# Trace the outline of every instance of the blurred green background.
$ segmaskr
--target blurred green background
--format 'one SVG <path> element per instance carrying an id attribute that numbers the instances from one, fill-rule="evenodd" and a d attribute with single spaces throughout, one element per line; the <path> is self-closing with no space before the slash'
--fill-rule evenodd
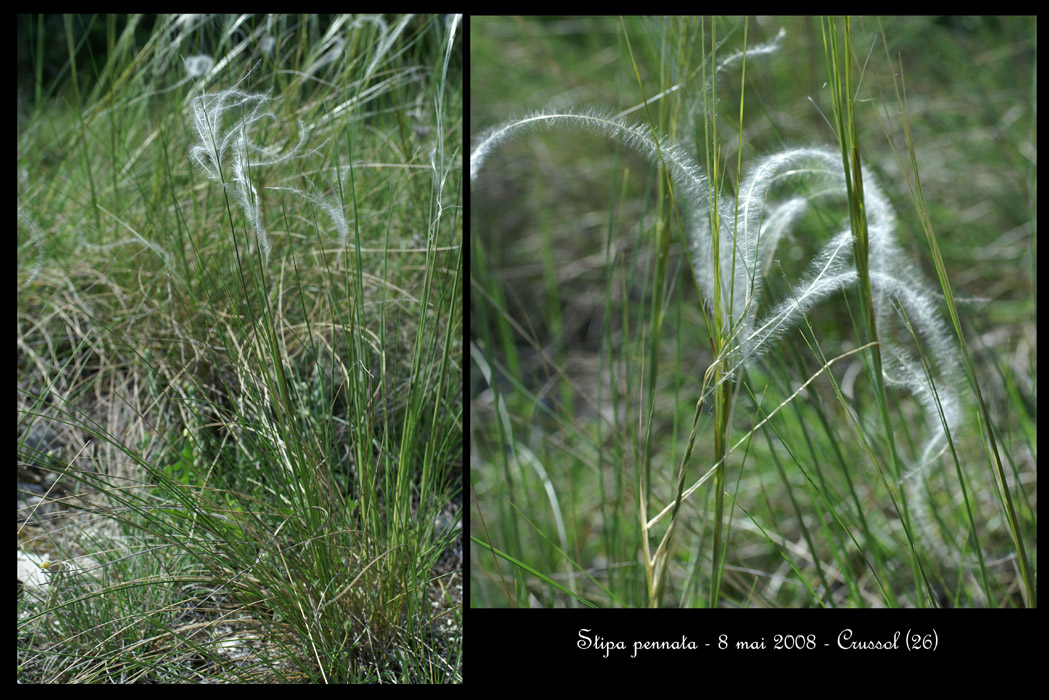
<path id="1" fill-rule="evenodd" d="M 907 158 L 892 79 L 902 77 L 920 174 L 931 217 L 984 392 L 1006 435 L 1016 434 L 1014 401 L 1036 414 L 1036 17 L 894 17 L 853 19 L 853 46 L 862 69 L 857 76 L 861 154 L 896 208 L 898 241 L 934 288 L 936 279 L 924 232 L 888 135 Z M 485 254 L 480 268 L 475 248 L 471 292 L 471 339 L 507 336 L 487 289 L 498 287 L 515 322 L 514 359 L 497 347 L 493 353 L 521 376 L 497 375 L 503 392 L 523 385 L 553 411 L 574 400 L 576 416 L 593 409 L 603 383 L 607 403 L 608 369 L 601 361 L 601 328 L 607 317 L 605 241 L 614 209 L 617 253 L 631 266 L 612 282 L 625 284 L 630 299 L 645 300 L 655 253 L 648 237 L 637 233 L 652 226 L 654 170 L 645 158 L 601 136 L 554 129 L 516 138 L 495 149 L 471 190 L 471 237 Z M 650 102 L 652 121 L 692 154 L 702 153 L 700 19 L 616 18 L 474 17 L 471 21 L 470 119 L 473 144 L 485 130 L 530 112 L 591 108 L 613 115 L 637 108 L 643 101 L 630 51 Z M 782 46 L 775 54 L 747 58 L 741 149 L 737 155 L 741 75 L 738 67 L 718 73 L 717 135 L 726 172 L 722 187 L 732 196 L 739 154 L 744 175 L 756 158 L 794 145 L 837 148 L 819 18 L 759 18 L 717 20 L 718 61 L 743 48 L 771 42 L 784 29 Z M 668 338 L 678 326 L 688 335 L 678 367 L 691 377 L 681 396 L 668 396 L 664 427 L 669 440 L 683 441 L 687 431 L 677 422 L 690 418 L 703 373 L 710 361 L 708 338 L 691 330 L 701 325 L 692 273 L 675 238 L 669 268 L 677 276 L 672 295 L 685 295 L 680 316 L 668 320 Z M 507 498 L 494 485 L 506 480 L 485 460 L 499 450 L 487 386 L 475 364 L 470 371 L 473 412 L 473 479 L 479 500 Z M 771 297 L 781 299 L 825 239 L 797 236 L 776 252 L 782 273 L 770 276 Z M 574 520 L 585 521 L 600 508 L 591 475 L 584 470 L 562 473 Z M 484 561 L 487 573 L 473 577 L 474 605 L 506 604 L 490 555 L 474 547 L 473 562 Z M 607 565 L 610 553 L 595 550 L 586 524 L 568 525 L 575 561 Z M 557 439 L 564 423 L 537 407 L 514 407 L 509 407 Z M 816 333 L 850 323 L 843 306 L 815 317 Z M 1014 455 L 1021 470 L 1037 458 L 1021 446 Z M 637 109 L 624 117 L 630 123 L 647 124 L 650 117 Z M 552 371 L 535 346 L 558 362 L 563 374 Z M 471 533 L 482 537 L 475 507 Z M 710 20 L 701 26 L 709 53 Z M 553 534 L 555 524 L 543 521 L 539 529 Z M 488 500 L 491 514 L 505 511 Z M 542 492 L 530 496 L 542 505 Z"/>

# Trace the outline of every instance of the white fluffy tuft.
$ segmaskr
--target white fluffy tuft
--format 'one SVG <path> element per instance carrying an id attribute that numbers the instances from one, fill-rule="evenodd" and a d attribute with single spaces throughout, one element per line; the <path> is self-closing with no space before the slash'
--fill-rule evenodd
<path id="1" fill-rule="evenodd" d="M 737 370 L 761 356 L 822 301 L 858 282 L 853 256 L 852 233 L 848 228 L 833 236 L 814 257 L 805 278 L 794 286 L 794 294 L 758 320 L 757 313 L 763 282 L 779 243 L 815 199 L 846 196 L 846 188 L 840 153 L 827 148 L 795 148 L 761 158 L 742 181 L 739 190 L 739 217 L 735 217 L 735 200 L 720 201 L 720 277 L 725 287 L 721 294 L 726 329 L 736 340 L 726 359 L 733 371 L 723 374 L 723 382 Z M 894 239 L 895 217 L 892 206 L 871 172 L 862 168 L 868 223 L 871 284 L 876 317 L 884 350 L 883 370 L 887 383 L 908 388 L 919 400 L 928 414 L 931 434 L 912 473 L 920 472 L 943 451 L 948 432 L 957 429 L 961 421 L 959 390 L 960 364 L 946 328 L 936 313 L 935 299 Z M 653 163 L 663 162 L 683 198 L 694 272 L 700 292 L 708 305 L 715 299 L 713 240 L 709 227 L 709 190 L 705 173 L 690 155 L 661 137 L 658 141 L 647 127 L 629 125 L 615 117 L 593 112 L 537 113 L 509 121 L 483 134 L 470 153 L 470 179 L 475 183 L 491 151 L 507 140 L 537 129 L 560 127 L 584 130 L 618 140 L 646 156 Z M 915 359 L 893 339 L 908 336 L 911 327 L 919 334 L 929 357 L 935 358 L 939 370 L 930 379 Z M 775 194 L 781 191 L 791 195 L 781 201 Z"/>
<path id="2" fill-rule="evenodd" d="M 190 147 L 190 157 L 210 178 L 230 187 L 254 231 L 265 260 L 268 261 L 271 245 L 261 219 L 258 193 L 252 182 L 251 173 L 254 168 L 283 163 L 296 157 L 305 139 L 305 130 L 299 122 L 300 139 L 297 145 L 284 154 L 257 144 L 251 138 L 252 129 L 263 119 L 277 119 L 276 114 L 265 110 L 270 98 L 266 95 L 245 93 L 235 88 L 218 93 L 201 95 L 192 101 L 193 124 L 198 140 Z M 232 186 L 226 183 L 222 170 L 228 159 L 232 161 Z M 239 109 L 240 116 L 227 129 L 223 126 L 227 113 Z"/>

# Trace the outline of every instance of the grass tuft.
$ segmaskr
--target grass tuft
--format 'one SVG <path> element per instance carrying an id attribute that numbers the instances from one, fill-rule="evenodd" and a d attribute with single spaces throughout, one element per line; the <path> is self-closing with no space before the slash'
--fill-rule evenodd
<path id="1" fill-rule="evenodd" d="M 137 16 L 22 19 L 29 64 L 21 74 L 18 150 L 19 187 L 18 422 L 19 542 L 18 676 L 20 682 L 462 682 L 462 576 L 461 221 L 461 28 L 440 16 Z"/>

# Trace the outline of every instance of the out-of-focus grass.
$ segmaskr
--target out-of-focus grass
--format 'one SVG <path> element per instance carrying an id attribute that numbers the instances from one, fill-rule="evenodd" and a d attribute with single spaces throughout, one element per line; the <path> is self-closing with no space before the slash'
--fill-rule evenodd
<path id="1" fill-rule="evenodd" d="M 635 437 L 648 428 L 637 386 L 649 361 L 665 367 L 653 417 L 658 464 L 676 464 L 710 353 L 689 268 L 677 243 L 672 246 L 669 317 L 660 358 L 646 357 L 643 343 L 656 225 L 655 173 L 645 159 L 598 136 L 551 130 L 509 142 L 492 155 L 472 194 L 472 339 L 487 350 L 496 393 L 472 371 L 475 512 L 471 533 L 563 582 L 572 578 L 602 604 L 644 605 L 632 479 L 640 458 Z M 926 199 L 985 397 L 996 425 L 1025 533 L 1031 538 L 1036 501 L 1035 227 L 1036 205 L 1035 19 L 1031 18 L 896 18 L 883 21 L 888 48 L 875 21 L 853 20 L 858 122 L 865 162 L 876 174 L 896 209 L 898 240 L 928 280 L 936 279 L 924 232 L 885 129 L 901 134 L 891 74 L 903 62 L 909 120 Z M 854 605 L 877 588 L 839 531 L 809 522 L 825 508 L 790 461 L 801 459 L 809 479 L 831 478 L 845 494 L 853 487 L 821 471 L 827 464 L 848 463 L 868 508 L 881 501 L 862 452 L 834 409 L 834 387 L 826 379 L 751 445 L 749 458 L 735 463 L 739 500 L 728 548 L 728 605 L 812 605 L 802 580 L 820 581 L 813 568 L 785 566 L 782 552 L 816 545 L 821 555 L 859 567 L 845 578 Z M 615 114 L 633 109 L 642 102 L 619 20 L 596 18 L 476 18 L 472 20 L 471 122 L 474 133 L 529 112 L 592 105 Z M 742 164 L 790 145 L 836 145 L 819 21 L 766 18 L 750 22 L 748 45 L 770 41 L 783 26 L 788 34 L 777 54 L 747 64 L 742 133 Z M 653 105 L 656 127 L 695 153 L 703 153 L 703 127 L 694 120 L 699 103 L 700 25 L 656 18 L 624 22 L 648 98 L 681 84 Z M 977 487 L 984 546 L 995 571 L 994 600 L 986 601 L 975 568 L 933 573 L 948 605 L 1021 605 L 1007 532 L 992 526 L 997 508 L 988 474 L 967 474 Z M 476 605 L 565 604 L 569 599 L 475 548 L 473 584 Z M 782 399 L 817 369 L 797 336 L 769 361 L 750 370 L 751 401 L 736 408 L 737 434 L 761 416 L 763 386 Z M 768 287 L 771 298 L 783 299 L 824 239 L 819 235 L 845 211 L 836 204 L 806 224 L 805 233 L 782 245 Z M 953 465 L 948 461 L 924 489 L 939 530 L 966 532 Z M 831 304 L 808 319 L 828 358 L 849 347 L 857 299 Z M 741 78 L 732 72 L 719 77 L 717 133 L 723 160 L 735 166 Z M 706 594 L 695 590 L 698 549 L 681 546 L 677 601 L 689 605 Z M 976 420 L 957 439 L 966 468 L 986 463 Z M 719 57 L 742 48 L 743 24 L 719 20 Z M 918 426 L 924 419 L 911 396 L 890 395 L 890 408 L 897 420 Z M 685 541 L 709 538 L 711 526 L 700 503 Z M 857 363 L 841 363 L 836 379 L 850 393 L 863 372 Z M 561 543 L 547 490 L 556 492 L 566 534 Z M 530 446 L 546 477 L 514 450 L 517 443 Z M 971 563 L 972 548 L 955 538 L 955 554 Z M 788 482 L 805 494 L 800 508 L 791 505 Z M 737 173 L 730 166 L 721 187 L 731 194 Z M 903 450 L 912 449 L 919 436 L 902 431 Z M 920 602 L 893 592 L 890 598 L 906 606 Z M 754 525 L 775 522 L 771 537 Z M 639 109 L 625 119 L 647 123 Z M 614 263 L 606 264 L 609 239 Z"/>

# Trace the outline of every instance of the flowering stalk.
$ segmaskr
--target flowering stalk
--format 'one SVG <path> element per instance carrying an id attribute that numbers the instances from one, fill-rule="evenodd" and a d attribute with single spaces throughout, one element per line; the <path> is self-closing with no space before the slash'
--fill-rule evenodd
<path id="1" fill-rule="evenodd" d="M 281 164 L 295 158 L 307 135 L 300 121 L 300 139 L 298 144 L 287 153 L 279 153 L 256 144 L 250 137 L 251 130 L 260 121 L 266 118 L 277 119 L 275 113 L 263 110 L 269 101 L 266 95 L 245 93 L 235 88 L 218 93 L 201 95 L 192 101 L 193 123 L 198 138 L 190 150 L 190 158 L 212 179 L 221 183 L 228 188 L 223 171 L 224 162 L 231 151 L 234 195 L 253 229 L 264 260 L 268 261 L 271 245 L 261 219 L 258 193 L 252 181 L 252 170 L 258 167 Z M 250 107 L 250 111 L 239 119 L 227 130 L 223 130 L 224 117 L 231 109 Z"/>
<path id="2" fill-rule="evenodd" d="M 528 132 L 553 128 L 577 129 L 601 135 L 634 149 L 664 168 L 681 211 L 695 279 L 704 307 L 715 354 L 697 401 L 697 413 L 670 503 L 654 515 L 647 512 L 647 479 L 640 480 L 642 536 L 650 605 L 657 605 L 664 586 L 671 539 L 682 502 L 712 475 L 715 479 L 713 578 L 710 602 L 716 606 L 723 555 L 722 518 L 726 460 L 747 438 L 730 445 L 732 399 L 740 371 L 759 358 L 821 302 L 859 284 L 868 312 L 865 323 L 873 337 L 859 344 L 865 352 L 878 348 L 877 378 L 879 409 L 888 427 L 883 386 L 901 386 L 912 392 L 928 414 L 929 435 L 914 464 L 894 470 L 889 491 L 913 489 L 927 466 L 944 451 L 948 434 L 960 424 L 961 414 L 957 355 L 937 314 L 936 300 L 895 240 L 895 216 L 890 201 L 853 151 L 845 169 L 840 154 L 829 148 L 791 148 L 759 158 L 741 179 L 734 199 L 718 193 L 720 157 L 709 125 L 706 170 L 689 154 L 650 128 L 628 124 L 620 118 L 591 110 L 578 112 L 561 110 L 513 119 L 479 136 L 470 155 L 471 183 L 479 182 L 486 161 L 498 145 Z M 813 257 L 803 278 L 793 286 L 793 293 L 759 318 L 758 312 L 764 281 L 780 243 L 812 205 L 827 197 L 845 197 L 850 205 L 850 225 L 830 237 Z M 685 475 L 698 427 L 699 406 L 712 397 L 714 413 L 714 464 L 698 482 L 686 487 Z M 929 372 L 894 340 L 893 329 L 903 338 L 908 318 L 937 362 Z M 649 551 L 650 530 L 669 513 L 667 531 L 654 553 Z M 823 363 L 822 373 L 840 357 Z M 898 511 L 906 524 L 906 506 Z"/>

